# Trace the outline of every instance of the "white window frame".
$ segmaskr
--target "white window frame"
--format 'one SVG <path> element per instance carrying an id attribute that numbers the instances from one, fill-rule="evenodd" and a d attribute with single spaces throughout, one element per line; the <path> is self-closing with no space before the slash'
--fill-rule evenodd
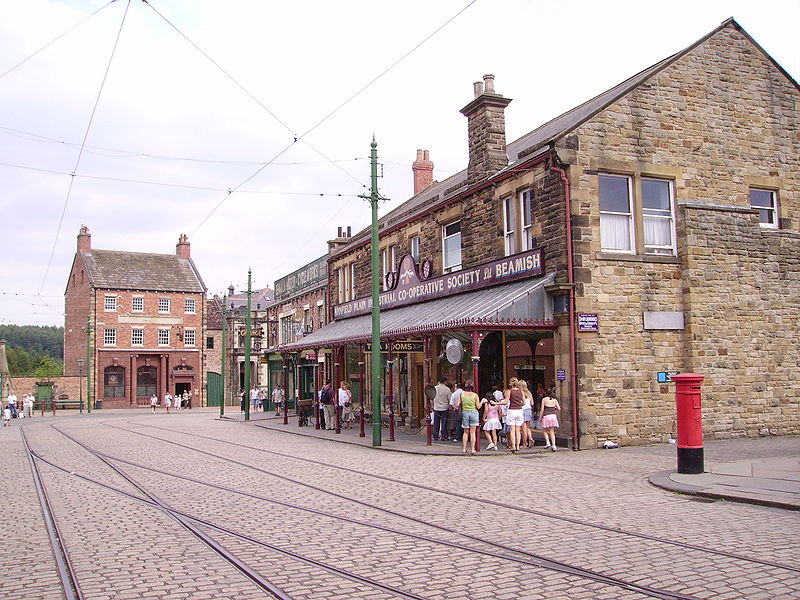
<path id="1" fill-rule="evenodd" d="M 381 252 L 382 274 L 382 283 L 383 289 L 385 292 L 388 288 L 386 280 L 386 275 L 390 272 L 395 272 L 397 269 L 397 246 L 393 245 L 382 248 Z"/>
<path id="2" fill-rule="evenodd" d="M 158 298 L 158 312 L 161 314 L 169 314 L 171 309 L 171 303 L 169 298 Z"/>
<path id="3" fill-rule="evenodd" d="M 189 347 L 196 347 L 196 330 L 191 328 L 185 328 L 183 334 L 183 338 L 184 346 Z"/>
<path id="4" fill-rule="evenodd" d="M 502 202 L 503 206 L 504 245 L 504 251 L 506 256 L 517 253 L 516 226 L 517 217 L 515 208 L 516 204 L 513 196 L 508 196 L 503 198 Z"/>
<path id="5" fill-rule="evenodd" d="M 294 312 L 279 316 L 279 344 L 285 344 L 294 340 Z"/>
<path id="6" fill-rule="evenodd" d="M 105 295 L 104 298 L 104 312 L 117 312 L 117 295 Z"/>
<path id="7" fill-rule="evenodd" d="M 354 300 L 356 297 L 356 273 L 355 262 L 349 264 L 348 271 L 349 275 L 348 288 L 348 295 L 350 300 Z"/>
<path id="8" fill-rule="evenodd" d="M 193 298 L 184 298 L 184 314 L 196 314 L 196 300 Z"/>
<path id="9" fill-rule="evenodd" d="M 520 192 L 518 196 L 518 209 L 521 231 L 521 251 L 533 250 L 533 218 L 532 214 L 533 206 L 533 189 L 525 189 Z"/>
<path id="10" fill-rule="evenodd" d="M 460 270 L 462 267 L 462 252 L 460 220 L 456 220 L 442 226 L 442 249 L 443 273 L 448 273 Z M 449 257 L 447 250 L 447 240 L 452 239 L 457 237 L 459 241 L 457 261 L 451 260 L 457 258 L 454 256 Z M 447 229 L 458 224 L 458 232 L 447 235 Z"/>
<path id="11" fill-rule="evenodd" d="M 600 173 L 598 176 L 598 206 L 600 214 L 600 227 L 601 231 L 600 238 L 602 251 L 623 254 L 636 254 L 636 241 L 634 223 L 633 182 L 633 177 L 626 175 L 621 175 L 610 173 Z M 628 212 L 610 211 L 605 211 L 600 208 L 602 200 L 600 197 L 600 181 L 603 177 L 624 179 L 627 183 Z M 614 248 L 607 246 L 602 233 L 603 227 L 603 218 L 604 214 L 610 217 L 623 217 L 627 218 L 629 248 Z"/>
<path id="12" fill-rule="evenodd" d="M 410 239 L 410 253 L 415 262 L 415 263 L 419 263 L 420 255 L 420 236 L 412 236 Z"/>
<path id="13" fill-rule="evenodd" d="M 170 328 L 158 328 L 158 346 L 161 347 L 169 346 L 170 342 Z"/>
<path id="14" fill-rule="evenodd" d="M 116 346 L 117 344 L 116 328 L 110 327 L 105 327 L 103 334 L 103 340 L 104 346 Z"/>
<path id="15" fill-rule="evenodd" d="M 144 312 L 144 296 L 133 296 L 132 299 L 131 312 Z"/>
<path id="16" fill-rule="evenodd" d="M 674 195 L 674 181 L 667 179 L 643 176 L 640 180 L 642 192 L 643 245 L 644 245 L 644 254 L 653 255 L 677 256 L 676 239 Z M 648 181 L 664 183 L 668 186 L 669 202 L 669 207 L 668 211 L 647 208 L 645 205 L 644 182 Z M 668 221 L 669 234 L 670 238 L 669 243 L 665 245 L 648 244 L 646 229 L 648 219 Z"/>
<path id="17" fill-rule="evenodd" d="M 131 346 L 135 346 L 139 347 L 144 345 L 144 328 L 138 327 L 131 327 Z M 136 340 L 138 336 L 138 341 Z"/>
<path id="18" fill-rule="evenodd" d="M 779 229 L 778 195 L 776 190 L 754 187 L 749 189 L 749 195 L 750 207 L 759 211 L 759 225 L 764 228 Z M 769 194 L 771 201 L 771 206 L 763 206 L 753 204 L 753 192 Z M 763 218 L 771 214 L 772 222 L 766 221 Z"/>

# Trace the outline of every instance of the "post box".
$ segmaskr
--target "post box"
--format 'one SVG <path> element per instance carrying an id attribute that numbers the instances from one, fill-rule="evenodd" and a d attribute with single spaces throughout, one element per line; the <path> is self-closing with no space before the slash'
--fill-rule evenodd
<path id="1" fill-rule="evenodd" d="M 705 376 L 692 373 L 687 373 L 672 376 L 671 380 L 675 383 L 677 435 L 677 463 L 678 473 L 687 474 L 698 474 L 704 472 L 702 419 L 701 396 L 701 386 Z"/>

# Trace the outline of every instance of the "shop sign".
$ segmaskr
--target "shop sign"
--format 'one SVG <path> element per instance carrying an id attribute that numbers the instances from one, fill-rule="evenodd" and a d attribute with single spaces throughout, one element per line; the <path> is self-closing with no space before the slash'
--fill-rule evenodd
<path id="1" fill-rule="evenodd" d="M 521 279 L 542 275 L 544 271 L 542 249 L 536 249 L 507 257 L 471 268 L 429 279 L 420 278 L 418 266 L 409 253 L 404 255 L 399 265 L 393 288 L 382 293 L 379 297 L 379 303 L 382 310 L 470 291 Z M 347 318 L 370 313 L 372 309 L 372 297 L 365 297 L 334 306 L 333 311 L 335 320 Z"/>
<path id="2" fill-rule="evenodd" d="M 662 372 L 657 372 L 657 383 L 667 383 L 671 382 L 671 377 L 674 375 L 678 375 L 681 371 L 666 371 Z"/>
<path id="3" fill-rule="evenodd" d="M 282 278 L 276 280 L 274 287 L 276 300 L 294 295 L 306 288 L 312 287 L 316 284 L 322 284 L 327 278 L 327 255 L 326 255 Z"/>
<path id="4" fill-rule="evenodd" d="M 566 373 L 565 369 L 557 369 L 556 375 L 556 379 L 559 381 L 565 381 L 566 379 Z"/>
<path id="5" fill-rule="evenodd" d="M 394 353 L 424 352 L 424 345 L 422 340 L 400 340 L 398 341 L 391 342 L 391 351 Z M 380 353 L 389 353 L 389 342 L 381 341 L 380 344 Z M 372 352 L 372 344 L 370 343 L 365 344 L 365 352 Z"/>
<path id="6" fill-rule="evenodd" d="M 595 313 L 580 313 L 578 316 L 578 332 L 599 332 L 599 316 Z"/>

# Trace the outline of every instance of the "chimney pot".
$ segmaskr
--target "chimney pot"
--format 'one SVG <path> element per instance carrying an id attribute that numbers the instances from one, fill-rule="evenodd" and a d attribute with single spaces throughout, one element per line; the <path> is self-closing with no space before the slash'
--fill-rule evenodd
<path id="1" fill-rule="evenodd" d="M 484 83 L 479 81 L 473 83 L 474 89 L 474 97 L 476 98 L 480 97 L 483 93 L 484 89 Z"/>
<path id="2" fill-rule="evenodd" d="M 485 94 L 495 94 L 494 83 L 494 74 L 487 74 L 483 76 L 485 87 Z"/>
<path id="3" fill-rule="evenodd" d="M 176 246 L 176 253 L 179 258 L 184 259 L 190 259 L 190 243 L 188 242 L 188 238 L 186 234 L 180 234 L 178 243 Z"/>
<path id="4" fill-rule="evenodd" d="M 337 238 L 341 238 L 342 236 L 342 227 L 338 227 L 337 232 Z"/>
<path id="5" fill-rule="evenodd" d="M 347 226 L 347 237 L 350 238 L 351 236 L 351 226 Z"/>
<path id="6" fill-rule="evenodd" d="M 91 252 L 91 234 L 90 234 L 87 226 L 81 225 L 77 239 L 77 248 L 78 252 Z"/>
<path id="7" fill-rule="evenodd" d="M 418 161 L 423 160 L 423 150 L 421 149 L 417 149 L 416 154 L 416 160 Z"/>
<path id="8" fill-rule="evenodd" d="M 434 165 L 429 159 L 429 150 L 417 150 L 417 160 L 412 164 L 412 168 L 414 184 L 414 196 L 432 184 L 433 180 L 433 171 Z"/>

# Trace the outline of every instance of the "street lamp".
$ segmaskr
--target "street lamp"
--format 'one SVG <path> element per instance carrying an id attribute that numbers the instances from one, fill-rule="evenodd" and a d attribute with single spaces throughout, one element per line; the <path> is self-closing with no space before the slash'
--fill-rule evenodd
<path id="1" fill-rule="evenodd" d="M 78 358 L 77 361 L 79 369 L 79 404 L 80 414 L 83 414 L 83 396 L 82 392 L 83 370 L 85 360 L 82 358 Z"/>

